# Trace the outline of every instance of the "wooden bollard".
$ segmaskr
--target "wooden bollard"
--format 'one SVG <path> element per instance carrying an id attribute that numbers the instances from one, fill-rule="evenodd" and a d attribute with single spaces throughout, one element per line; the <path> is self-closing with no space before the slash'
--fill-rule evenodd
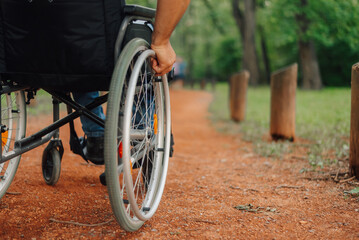
<path id="1" fill-rule="evenodd" d="M 271 99 L 270 130 L 270 134 L 273 140 L 286 139 L 294 142 L 295 134 L 295 114 L 296 98 L 297 78 L 298 66 L 296 63 L 285 68 L 279 70 L 275 72 L 271 75 Z"/>
<path id="2" fill-rule="evenodd" d="M 201 90 L 205 90 L 207 82 L 206 79 L 202 79 L 200 83 L 200 88 Z"/>
<path id="3" fill-rule="evenodd" d="M 230 79 L 230 106 L 231 118 L 233 121 L 240 122 L 244 120 L 245 118 L 246 107 L 247 97 L 247 91 L 250 74 L 248 71 L 245 70 L 241 72 L 233 75 Z"/>
<path id="4" fill-rule="evenodd" d="M 349 155 L 350 163 L 350 172 L 352 176 L 356 176 L 356 178 L 359 178 L 359 62 L 358 64 L 353 65 L 352 69 L 351 86 L 351 114 L 350 137 L 350 157 Z"/>
<path id="5" fill-rule="evenodd" d="M 184 80 L 182 79 L 178 79 L 176 80 L 172 82 L 171 81 L 170 88 L 173 90 L 179 90 L 183 89 L 184 84 Z"/>
<path id="6" fill-rule="evenodd" d="M 211 78 L 211 84 L 213 93 L 214 92 L 216 88 L 216 84 L 217 80 L 215 78 Z"/>

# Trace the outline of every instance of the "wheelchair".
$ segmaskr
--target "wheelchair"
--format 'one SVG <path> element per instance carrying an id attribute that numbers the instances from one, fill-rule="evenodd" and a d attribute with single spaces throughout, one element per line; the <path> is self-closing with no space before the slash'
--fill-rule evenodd
<path id="1" fill-rule="evenodd" d="M 108 67 L 113 60 L 112 75 L 106 76 L 91 72 L 92 68 L 87 67 L 88 75 L 62 74 L 59 68 L 49 74 L 37 72 L 32 61 L 33 53 L 27 41 L 20 46 L 20 50 L 13 45 L 13 39 L 18 39 L 19 34 L 25 36 L 31 35 L 33 26 L 29 26 L 27 19 L 33 20 L 41 4 L 47 8 L 44 19 L 36 21 L 45 21 L 50 32 L 56 27 L 52 33 L 66 35 L 68 31 L 71 39 L 71 31 L 63 26 L 69 23 L 56 24 L 57 18 L 54 14 L 64 14 L 69 1 L 55 0 L 46 2 L 9 0 L 0 3 L 0 68 L 1 84 L 0 88 L 1 100 L 0 132 L 2 141 L 0 164 L 0 198 L 4 196 L 14 177 L 22 154 L 48 142 L 43 154 L 42 159 L 43 178 L 48 185 L 56 184 L 60 176 L 61 162 L 64 150 L 59 134 L 59 128 L 67 124 L 71 125 L 76 118 L 85 116 L 104 128 L 104 144 L 105 174 L 110 203 L 115 217 L 120 226 L 127 231 L 136 231 L 153 216 L 159 205 L 164 190 L 171 147 L 171 127 L 170 100 L 167 75 L 156 77 L 150 66 L 150 60 L 156 56 L 150 48 L 151 33 L 153 29 L 152 21 L 156 10 L 136 5 L 120 6 L 123 12 L 121 18 L 115 17 L 120 25 L 113 26 L 114 20 L 108 17 L 115 16 L 115 12 L 102 16 L 101 11 L 113 8 L 116 1 L 109 0 L 86 2 L 83 12 L 92 19 L 97 20 L 86 8 L 92 4 L 103 4 L 98 12 L 107 29 L 116 29 L 117 33 L 103 40 L 112 52 L 103 64 L 98 59 L 94 61 Z M 26 105 L 39 88 L 53 95 L 53 123 L 30 136 L 26 136 Z M 82 106 L 72 99 L 70 91 L 84 91 L 103 90 L 107 92 L 88 105 Z M 91 109 L 107 103 L 106 120 L 101 119 L 90 111 Z M 76 134 L 72 133 L 70 144 L 72 150 L 86 158 L 79 149 L 79 142 Z M 60 103 L 66 104 L 69 114 L 60 119 L 59 108 Z M 44 51 L 37 54 L 46 57 L 44 64 L 52 60 L 52 54 Z M 13 25 L 29 28 L 27 32 L 20 31 L 18 27 L 9 28 Z M 18 16 L 25 19 L 15 19 L 14 15 L 15 7 L 20 12 Z M 53 39 L 35 29 L 47 41 Z M 75 0 L 70 9 L 76 9 L 76 4 L 84 4 Z M 58 54 L 63 54 L 67 49 L 56 49 Z M 72 12 L 67 20 L 71 24 Z M 97 11 L 95 5 L 90 11 Z M 81 24 L 76 23 L 72 30 Z M 44 41 L 42 45 L 51 44 Z M 99 43 L 102 38 L 96 38 Z M 84 56 L 85 61 L 89 56 Z M 28 9 L 33 9 L 33 13 Z"/>

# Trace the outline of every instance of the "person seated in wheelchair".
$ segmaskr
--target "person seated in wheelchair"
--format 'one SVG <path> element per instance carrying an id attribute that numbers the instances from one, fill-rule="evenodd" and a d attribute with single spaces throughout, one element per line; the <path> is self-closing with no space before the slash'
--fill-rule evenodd
<path id="1" fill-rule="evenodd" d="M 62 0 L 46 1 L 15 1 L 1 1 L 0 6 L 1 16 L 4 23 L 0 28 L 0 37 L 6 35 L 6 39 L 0 39 L 0 50 L 4 48 L 4 52 L 0 52 L 0 73 L 5 73 L 16 82 L 27 84 L 32 87 L 47 88 L 62 91 L 72 91 L 74 100 L 84 106 L 90 103 L 99 96 L 99 91 L 108 89 L 108 79 L 114 67 L 114 47 L 124 13 L 123 11 L 125 4 L 124 0 L 107 0 L 82 3 L 78 1 L 71 2 Z M 156 59 L 152 59 L 151 65 L 157 76 L 161 76 L 171 71 L 176 55 L 170 43 L 170 37 L 175 27 L 185 12 L 190 0 L 157 0 L 157 10 L 152 37 L 151 48 L 156 52 Z M 86 144 L 86 158 L 96 164 L 104 164 L 103 148 L 104 142 L 104 128 L 82 115 L 81 118 L 82 127 L 87 139 Z M 102 119 L 106 118 L 101 106 L 90 110 Z"/>
<path id="2" fill-rule="evenodd" d="M 157 11 L 155 21 L 154 31 L 152 36 L 151 47 L 156 53 L 156 59 L 152 59 L 152 67 L 157 76 L 161 76 L 171 71 L 176 60 L 176 55 L 170 43 L 170 37 L 175 27 L 184 13 L 189 3 L 189 0 L 185 1 L 161 0 L 157 0 Z M 87 138 L 86 141 L 85 153 L 88 160 L 95 164 L 104 164 L 104 158 L 103 154 L 104 150 L 104 129 L 97 124 L 83 116 L 81 116 L 81 121 L 83 130 Z M 74 100 L 82 105 L 86 105 L 91 102 L 99 96 L 99 92 L 97 91 L 84 93 L 78 92 L 73 92 Z M 102 119 L 105 119 L 105 115 L 101 106 L 91 110 Z"/>

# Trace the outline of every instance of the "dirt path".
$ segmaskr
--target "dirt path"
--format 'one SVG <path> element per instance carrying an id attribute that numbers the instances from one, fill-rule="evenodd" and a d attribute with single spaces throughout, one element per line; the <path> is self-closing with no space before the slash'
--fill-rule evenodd
<path id="1" fill-rule="evenodd" d="M 113 219 L 106 189 L 98 182 L 98 175 L 103 172 L 103 167 L 89 165 L 68 150 L 68 130 L 65 126 L 61 131 L 65 150 L 60 181 L 55 187 L 48 186 L 43 182 L 40 165 L 42 152 L 45 146 L 23 155 L 19 170 L 9 192 L 0 202 L 0 239 L 116 239 L 120 238 L 131 239 L 292 239 L 359 239 L 359 202 L 354 198 L 345 198 L 343 192 L 346 186 L 336 184 L 330 181 L 308 181 L 298 171 L 307 165 L 307 161 L 290 158 L 282 160 L 271 160 L 260 157 L 252 153 L 250 144 L 241 141 L 240 137 L 231 137 L 222 135 L 213 130 L 208 120 L 207 108 L 211 100 L 211 95 L 207 93 L 187 91 L 174 91 L 172 95 L 173 129 L 175 137 L 175 157 L 171 159 L 165 192 L 159 209 L 155 216 L 136 233 L 124 233 Z M 51 122 L 50 118 L 41 117 L 29 120 L 29 131 L 33 132 Z M 74 224 L 58 223 L 53 221 L 71 221 L 87 224 L 104 224 L 100 226 L 79 226 Z"/>

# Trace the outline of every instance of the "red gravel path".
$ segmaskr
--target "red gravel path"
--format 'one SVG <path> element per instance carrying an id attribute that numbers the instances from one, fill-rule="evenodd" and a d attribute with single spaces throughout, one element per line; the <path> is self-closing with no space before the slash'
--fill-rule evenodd
<path id="1" fill-rule="evenodd" d="M 212 99 L 210 93 L 190 91 L 172 91 L 173 130 L 175 137 L 175 157 L 171 159 L 165 192 L 157 214 L 136 233 L 125 233 L 114 220 L 107 195 L 107 190 L 99 183 L 98 176 L 103 171 L 102 167 L 87 164 L 77 156 L 71 153 L 68 147 L 68 139 L 69 131 L 67 127 L 62 128 L 60 133 L 65 147 L 60 180 L 56 186 L 47 186 L 42 179 L 41 166 L 41 157 L 44 146 L 23 155 L 18 172 L 8 194 L 0 201 L 0 239 L 194 239 L 359 239 L 359 201 L 353 197 L 346 198 L 343 193 L 349 186 L 328 181 L 314 181 L 306 180 L 299 170 L 307 165 L 306 160 L 299 160 L 289 156 L 281 160 L 271 160 L 256 155 L 252 152 L 250 143 L 243 142 L 240 137 L 225 136 L 215 131 L 209 122 L 207 109 Z M 33 132 L 50 123 L 52 118 L 41 116 L 28 119 L 28 132 Z M 100 226 L 80 226 L 73 224 L 53 222 L 56 221 L 72 221 L 84 224 L 104 224 Z M 235 206 L 243 207 L 252 205 L 252 210 L 235 209 Z M 299 150 L 291 155 L 301 154 Z"/>

